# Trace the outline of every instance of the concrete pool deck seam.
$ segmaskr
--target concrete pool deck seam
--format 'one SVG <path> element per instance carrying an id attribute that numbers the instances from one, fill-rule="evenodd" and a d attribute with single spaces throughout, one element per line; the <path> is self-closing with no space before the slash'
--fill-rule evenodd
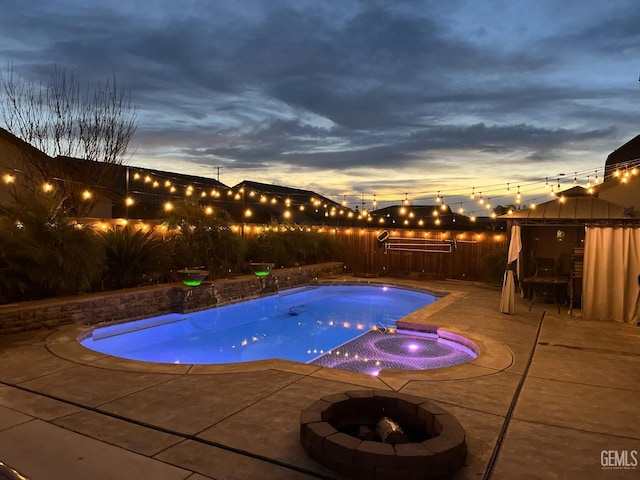
<path id="1" fill-rule="evenodd" d="M 545 377 L 537 375 L 529 375 L 528 378 L 543 380 L 549 382 L 553 382 L 567 384 L 583 386 L 590 387 L 596 387 L 605 388 L 613 390 L 618 390 L 633 393 L 638 393 L 638 389 L 607 385 L 595 384 L 591 383 L 574 381 L 570 380 L 561 380 L 554 378 Z"/>
<path id="2" fill-rule="evenodd" d="M 525 383 L 532 363 L 535 355 L 537 343 L 540 337 L 546 311 L 543 311 L 541 318 L 540 318 L 535 338 L 534 345 L 527 360 L 524 371 L 517 385 L 506 414 L 497 440 L 493 451 L 486 468 L 483 480 L 489 480 L 492 476 L 507 432 L 517 405 L 520 395 Z"/>
<path id="3" fill-rule="evenodd" d="M 587 434 L 600 435 L 605 435 L 625 440 L 639 440 L 636 438 L 625 435 L 606 433 L 601 432 L 582 428 L 571 427 L 567 426 L 532 420 L 514 417 L 512 419 L 523 423 L 548 427 L 552 427 L 566 430 L 579 432 Z"/>
<path id="4" fill-rule="evenodd" d="M 200 437 L 196 434 L 190 434 L 169 429 L 102 409 L 99 407 L 93 407 L 45 393 L 36 391 L 17 385 L 9 384 L 0 380 L 0 384 L 17 389 L 30 394 L 48 398 L 53 400 L 104 416 L 148 429 L 182 438 L 182 441 L 188 440 L 259 460 L 322 479 L 333 480 L 333 477 L 329 477 L 291 464 L 226 445 Z M 54 424 L 61 428 L 85 436 L 83 433 L 68 429 L 62 425 Z M 105 441 L 104 442 L 119 448 L 123 448 L 122 446 Z M 35 417 L 23 423 L 28 423 L 38 419 Z M 128 450 L 133 453 L 138 454 L 140 453 L 130 450 Z M 149 458 L 157 456 L 159 452 Z M 163 450 L 174 447 L 173 445 Z M 13 429 L 16 425 L 9 427 Z M 67 415 L 58 418 L 63 418 Z M 173 465 L 182 468 L 178 465 Z"/>

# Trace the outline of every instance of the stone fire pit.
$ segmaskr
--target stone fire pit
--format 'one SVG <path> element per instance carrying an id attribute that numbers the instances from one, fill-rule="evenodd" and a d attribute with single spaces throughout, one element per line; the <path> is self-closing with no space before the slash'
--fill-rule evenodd
<path id="1" fill-rule="evenodd" d="M 453 415 L 424 398 L 393 392 L 378 390 L 361 390 L 325 396 L 300 412 L 300 442 L 309 456 L 331 469 L 345 476 L 357 479 L 433 479 L 451 475 L 465 463 L 467 452 L 464 429 Z M 404 443 L 385 443 L 380 439 L 362 439 L 362 431 L 375 429 L 375 425 L 384 417 L 394 420 L 404 431 L 407 437 Z"/>

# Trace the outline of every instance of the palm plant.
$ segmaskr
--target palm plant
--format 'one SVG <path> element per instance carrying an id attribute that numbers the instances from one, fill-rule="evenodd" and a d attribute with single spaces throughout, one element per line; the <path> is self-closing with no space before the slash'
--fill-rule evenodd
<path id="1" fill-rule="evenodd" d="M 127 227 L 121 228 L 115 227 L 101 234 L 100 238 L 105 252 L 105 273 L 103 281 L 105 288 L 123 288 L 134 287 L 158 278 L 167 273 L 169 268 L 168 249 L 163 240 L 155 236 L 152 230 L 145 232 Z"/>

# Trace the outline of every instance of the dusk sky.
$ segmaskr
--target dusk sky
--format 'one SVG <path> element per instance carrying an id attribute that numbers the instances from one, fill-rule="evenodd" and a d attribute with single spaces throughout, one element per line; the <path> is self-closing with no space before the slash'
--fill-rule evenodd
<path id="1" fill-rule="evenodd" d="M 54 66 L 71 71 L 82 84 L 111 79 L 114 71 L 120 85 L 129 90 L 140 113 L 129 164 L 216 178 L 216 166 L 222 167 L 219 180 L 231 186 L 245 179 L 314 190 L 339 201 L 346 195 L 351 206 L 365 198 L 398 204 L 406 196 L 415 203 L 432 204 L 438 192 L 452 203 L 467 198 L 472 187 L 495 199 L 521 184 L 524 193 L 541 190 L 545 177 L 569 187 L 576 171 L 582 184 L 603 166 L 608 154 L 640 133 L 640 3 L 636 0 L 506 0 L 502 1 L 264 0 L 166 1 L 144 0 L 3 0 L 0 18 L 0 69 L 12 64 L 15 72 L 33 81 L 46 81 Z"/>

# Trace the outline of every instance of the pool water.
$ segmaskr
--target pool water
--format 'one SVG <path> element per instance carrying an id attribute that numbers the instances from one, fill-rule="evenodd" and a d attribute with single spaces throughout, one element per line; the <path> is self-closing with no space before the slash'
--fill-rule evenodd
<path id="1" fill-rule="evenodd" d="M 329 285 L 306 287 L 289 290 L 276 295 L 187 314 L 170 314 L 134 322 L 94 329 L 90 337 L 81 340 L 82 345 L 99 352 L 123 358 L 153 362 L 183 364 L 219 364 L 278 358 L 308 363 L 359 337 L 367 332 L 378 329 L 387 330 L 395 327 L 397 320 L 435 301 L 437 297 L 426 293 L 386 286 Z"/>

